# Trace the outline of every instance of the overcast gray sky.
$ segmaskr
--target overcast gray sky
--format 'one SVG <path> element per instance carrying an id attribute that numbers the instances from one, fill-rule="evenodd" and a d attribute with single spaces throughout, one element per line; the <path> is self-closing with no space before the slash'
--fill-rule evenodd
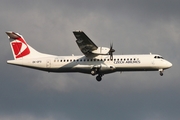
<path id="1" fill-rule="evenodd" d="M 37 0 L 1 0 L 0 3 L 0 68 L 1 77 L 0 82 L 0 120 L 93 120 L 117 120 L 121 119 L 126 120 L 180 120 L 180 76 L 179 72 L 180 50 L 180 1 L 176 0 L 92 0 Z M 77 46 L 75 42 L 75 38 L 72 33 L 73 30 L 82 30 L 98 45 L 108 47 L 112 41 L 114 44 L 115 54 L 135 54 L 156 53 L 161 55 L 166 59 L 173 63 L 173 67 L 165 72 L 163 77 L 159 76 L 158 72 L 114 73 L 109 75 L 105 75 L 102 82 L 98 83 L 93 76 L 76 73 L 72 73 L 68 74 L 64 73 L 48 73 L 10 65 L 6 64 L 6 60 L 13 59 L 12 53 L 9 44 L 5 31 L 14 31 L 23 35 L 27 42 L 37 50 L 42 52 L 59 55 L 69 55 L 73 54 L 78 55 L 82 54 Z"/>

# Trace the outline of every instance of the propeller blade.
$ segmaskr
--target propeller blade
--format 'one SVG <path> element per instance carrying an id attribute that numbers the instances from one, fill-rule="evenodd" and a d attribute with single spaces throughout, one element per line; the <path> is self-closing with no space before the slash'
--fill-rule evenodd
<path id="1" fill-rule="evenodd" d="M 113 52 L 115 52 L 115 50 L 113 48 L 113 43 L 110 44 L 109 56 L 110 54 L 110 59 L 113 60 Z"/>

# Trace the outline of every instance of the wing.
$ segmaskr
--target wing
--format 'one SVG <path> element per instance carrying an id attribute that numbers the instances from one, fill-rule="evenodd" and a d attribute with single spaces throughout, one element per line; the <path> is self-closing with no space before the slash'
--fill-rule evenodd
<path id="1" fill-rule="evenodd" d="M 76 41 L 76 42 L 78 45 L 82 53 L 86 56 L 92 55 L 93 53 L 91 52 L 98 49 L 98 48 L 90 39 L 83 31 L 73 31 L 74 34 L 77 40 Z"/>

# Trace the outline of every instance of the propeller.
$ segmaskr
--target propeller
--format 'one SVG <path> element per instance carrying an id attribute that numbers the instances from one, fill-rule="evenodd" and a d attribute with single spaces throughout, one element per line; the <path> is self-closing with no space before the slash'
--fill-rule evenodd
<path id="1" fill-rule="evenodd" d="M 110 60 L 113 60 L 113 52 L 115 52 L 115 50 L 113 48 L 113 43 L 111 43 L 110 46 L 109 54 L 110 56 Z"/>

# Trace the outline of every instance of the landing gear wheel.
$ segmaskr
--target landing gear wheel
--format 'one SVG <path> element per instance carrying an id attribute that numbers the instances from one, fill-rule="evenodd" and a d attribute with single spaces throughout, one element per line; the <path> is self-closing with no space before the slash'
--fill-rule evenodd
<path id="1" fill-rule="evenodd" d="M 96 78 L 96 79 L 99 83 L 102 79 L 102 76 L 100 75 L 99 74 Z"/>
<path id="2" fill-rule="evenodd" d="M 163 76 L 163 72 L 161 70 L 160 72 L 160 76 Z"/>

